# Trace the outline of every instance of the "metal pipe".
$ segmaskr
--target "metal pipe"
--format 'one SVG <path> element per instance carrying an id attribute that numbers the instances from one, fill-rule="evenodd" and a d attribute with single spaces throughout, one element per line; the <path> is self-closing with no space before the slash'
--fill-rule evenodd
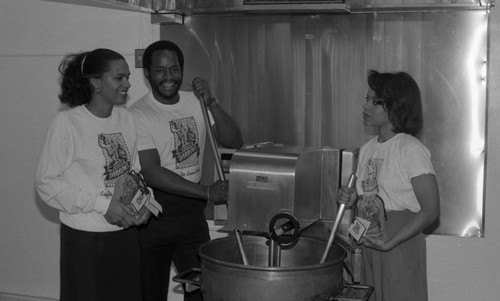
<path id="1" fill-rule="evenodd" d="M 222 167 L 221 158 L 219 153 L 218 150 L 214 133 L 213 133 L 207 109 L 205 105 L 205 95 L 201 95 L 200 99 L 200 102 L 204 118 L 205 123 L 207 130 L 207 134 L 215 162 L 215 167 L 220 180 L 222 181 L 226 181 L 226 180 Z"/>
<path id="2" fill-rule="evenodd" d="M 234 232 L 237 242 L 238 249 L 243 263 L 244 265 L 248 265 L 248 260 L 244 249 L 243 246 L 241 235 L 238 229 L 235 229 Z"/>
<path id="3" fill-rule="evenodd" d="M 332 229 L 324 252 L 320 262 L 321 264 L 325 262 L 327 258 L 329 252 L 333 244 L 335 237 L 337 231 L 345 210 L 345 204 L 340 204 L 334 225 Z M 349 179 L 347 187 L 351 190 L 354 186 L 356 181 L 356 175 L 352 174 Z"/>
<path id="4" fill-rule="evenodd" d="M 274 261 L 275 267 L 281 267 L 281 246 L 278 242 L 277 245 L 275 249 L 275 263 Z"/>
<path id="5" fill-rule="evenodd" d="M 268 257 L 268 266 L 270 267 L 274 267 L 275 265 L 275 257 L 274 257 L 276 245 L 277 243 L 273 239 L 269 239 Z"/>
<path id="6" fill-rule="evenodd" d="M 273 239 L 269 239 L 268 260 L 268 266 L 271 267 L 280 267 L 281 265 L 281 244 Z"/>

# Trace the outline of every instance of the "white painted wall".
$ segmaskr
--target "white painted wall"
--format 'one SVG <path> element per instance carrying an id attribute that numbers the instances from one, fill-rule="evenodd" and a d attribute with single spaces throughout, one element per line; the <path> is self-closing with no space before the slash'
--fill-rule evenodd
<path id="1" fill-rule="evenodd" d="M 41 202 L 36 196 L 33 185 L 34 171 L 39 152 L 48 124 L 59 108 L 57 77 L 57 66 L 63 55 L 69 52 L 105 47 L 113 49 L 124 54 L 131 67 L 131 98 L 135 99 L 146 93 L 147 89 L 140 70 L 134 68 L 133 49 L 143 48 L 159 37 L 158 26 L 150 24 L 150 16 L 147 14 L 32 0 L 0 0 L 0 206 L 0 292 L 52 298 L 57 298 L 59 289 L 58 263 L 59 253 L 59 225 L 56 212 Z M 500 217 L 500 187 L 497 183 L 500 178 L 500 83 L 500 7 L 492 9 L 490 60 L 490 74 L 488 136 L 487 178 L 485 215 L 486 219 L 485 238 L 462 238 L 431 235 L 428 239 L 428 266 L 430 301 L 498 300 L 500 295 Z"/>
<path id="2" fill-rule="evenodd" d="M 151 25 L 149 14 L 80 6 L 34 0 L 0 0 L 0 187 L 0 292 L 55 298 L 59 293 L 59 225 L 57 213 L 39 200 L 34 191 L 34 172 L 39 152 L 49 123 L 60 107 L 58 81 L 58 64 L 66 53 L 93 49 L 99 47 L 110 48 L 124 55 L 130 66 L 132 87 L 130 91 L 131 99 L 136 99 L 146 93 L 148 89 L 142 77 L 142 72 L 134 67 L 133 53 L 135 48 L 143 48 L 159 37 L 159 27 Z"/>

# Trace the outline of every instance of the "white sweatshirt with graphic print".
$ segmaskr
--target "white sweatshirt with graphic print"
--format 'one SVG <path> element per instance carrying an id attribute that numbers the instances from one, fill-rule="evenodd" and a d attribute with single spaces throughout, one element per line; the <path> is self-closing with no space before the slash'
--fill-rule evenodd
<path id="1" fill-rule="evenodd" d="M 124 107 L 114 107 L 111 116 L 107 118 L 100 118 L 90 113 L 84 105 L 57 114 L 50 124 L 45 142 L 42 149 L 36 171 L 36 189 L 41 199 L 51 206 L 59 210 L 61 223 L 75 229 L 94 232 L 118 231 L 122 228 L 108 223 L 104 216 L 108 209 L 116 180 L 131 169 L 140 171 L 136 142 L 136 131 L 131 114 Z"/>

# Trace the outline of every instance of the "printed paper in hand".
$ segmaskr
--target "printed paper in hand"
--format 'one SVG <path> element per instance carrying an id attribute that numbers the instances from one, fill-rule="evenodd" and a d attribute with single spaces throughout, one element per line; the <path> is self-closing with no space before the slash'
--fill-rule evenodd
<path id="1" fill-rule="evenodd" d="M 148 198 L 146 202 L 145 201 L 145 205 L 148 209 L 150 211 L 156 216 L 158 216 L 159 213 L 162 213 L 162 206 L 154 199 L 154 195 L 152 189 L 148 187 L 148 188 L 150 192 L 148 195 Z"/>
<path id="2" fill-rule="evenodd" d="M 368 228 L 369 228 L 370 222 L 366 220 L 359 217 L 356 217 L 353 222 L 350 226 L 348 230 L 355 240 L 358 241 L 364 236 Z"/>

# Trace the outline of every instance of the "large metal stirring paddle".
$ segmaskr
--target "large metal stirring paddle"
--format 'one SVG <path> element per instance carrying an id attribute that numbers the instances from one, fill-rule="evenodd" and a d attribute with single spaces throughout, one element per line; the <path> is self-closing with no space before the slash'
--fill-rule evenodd
<path id="1" fill-rule="evenodd" d="M 332 246 L 342 218 L 345 210 L 345 204 L 341 203 L 343 204 L 340 204 L 336 218 L 328 240 L 327 245 L 324 252 L 320 262 L 321 264 L 325 262 L 327 258 L 329 252 Z M 347 187 L 350 189 L 354 188 L 354 186 L 356 182 L 356 177 L 353 173 L 349 179 Z"/>

